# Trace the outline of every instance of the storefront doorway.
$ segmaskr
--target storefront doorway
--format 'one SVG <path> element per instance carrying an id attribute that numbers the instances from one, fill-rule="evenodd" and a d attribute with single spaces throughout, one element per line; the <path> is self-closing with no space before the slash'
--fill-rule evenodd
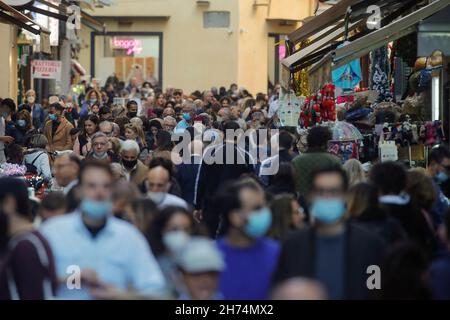
<path id="1" fill-rule="evenodd" d="M 162 39 L 163 34 L 154 32 L 111 32 L 103 33 L 91 32 L 91 76 L 99 81 L 101 85 L 105 84 L 106 79 L 114 73 L 118 77 L 119 81 L 124 81 L 126 85 L 132 77 L 137 79 L 138 84 L 148 81 L 154 86 L 162 87 L 162 50 L 163 46 Z"/>

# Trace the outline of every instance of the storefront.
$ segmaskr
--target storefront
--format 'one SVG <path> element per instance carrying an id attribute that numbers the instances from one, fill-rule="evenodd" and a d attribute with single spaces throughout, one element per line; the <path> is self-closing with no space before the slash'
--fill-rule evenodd
<path id="1" fill-rule="evenodd" d="M 128 83 L 131 78 L 136 78 L 139 85 L 146 81 L 154 85 L 158 85 L 162 82 L 163 50 L 163 34 L 158 32 L 109 32 L 105 33 L 91 32 L 91 74 L 93 78 L 99 79 L 101 85 L 105 84 L 106 79 L 114 73 L 119 80 Z"/>
<path id="2" fill-rule="evenodd" d="M 449 101 L 443 98 L 449 96 L 443 83 L 448 83 L 448 76 L 444 73 L 449 60 L 444 54 L 447 44 L 434 42 L 432 50 L 422 57 L 415 51 L 409 67 L 405 68 L 403 63 L 410 58 L 402 57 L 399 41 L 412 35 L 418 43 L 423 36 L 416 37 L 420 24 L 428 18 L 435 19 L 437 13 L 449 9 L 450 0 L 439 0 L 426 4 L 419 1 L 410 1 L 406 3 L 398 3 L 394 1 L 373 1 L 381 6 L 378 28 L 371 28 L 370 24 L 378 21 L 369 20 L 363 10 L 365 3 L 359 0 L 344 0 L 295 32 L 288 37 L 295 40 L 289 46 L 295 48 L 295 41 L 310 40 L 306 47 L 293 53 L 282 62 L 288 76 L 283 83 L 287 90 L 292 87 L 292 74 L 301 70 L 307 70 L 310 95 L 303 106 L 300 118 L 300 126 L 306 129 L 315 125 L 331 125 L 338 124 L 342 121 L 352 124 L 361 131 L 361 136 L 350 143 L 347 139 L 334 141 L 330 150 L 346 158 L 354 156 L 359 157 L 358 146 L 363 149 L 363 161 L 377 159 L 382 161 L 389 160 L 407 160 L 410 165 L 425 165 L 429 148 L 448 140 Z M 369 74 L 370 90 L 361 87 L 364 71 Z M 363 58 L 369 58 L 370 65 L 363 65 Z M 314 33 L 320 29 L 329 30 L 322 34 Z M 412 46 L 403 52 L 416 49 Z M 402 85 L 405 78 L 407 86 Z"/>

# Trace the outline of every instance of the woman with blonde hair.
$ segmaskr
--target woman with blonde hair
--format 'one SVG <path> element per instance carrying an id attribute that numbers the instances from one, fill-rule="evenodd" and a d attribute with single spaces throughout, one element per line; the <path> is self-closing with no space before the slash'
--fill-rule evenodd
<path id="1" fill-rule="evenodd" d="M 139 146 L 140 150 L 139 159 L 143 162 L 147 159 L 148 155 L 149 154 L 147 145 L 144 132 L 141 126 L 131 123 L 129 123 L 125 125 L 125 138 L 129 140 L 133 140 L 137 142 Z"/>
<path id="2" fill-rule="evenodd" d="M 362 165 L 360 161 L 356 159 L 350 159 L 345 163 L 343 167 L 347 174 L 349 182 L 350 187 L 355 185 L 366 181 L 365 174 Z"/>

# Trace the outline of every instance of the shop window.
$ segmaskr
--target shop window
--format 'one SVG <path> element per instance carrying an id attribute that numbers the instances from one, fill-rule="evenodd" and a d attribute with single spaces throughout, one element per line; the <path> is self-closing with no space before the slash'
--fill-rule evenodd
<path id="1" fill-rule="evenodd" d="M 226 11 L 208 11 L 203 13 L 203 27 L 206 28 L 229 28 L 230 26 L 230 12 Z"/>
<path id="2" fill-rule="evenodd" d="M 132 78 L 136 78 L 139 84 L 148 81 L 154 85 L 159 83 L 159 76 L 160 72 L 159 67 L 160 40 L 159 36 L 147 35 L 115 35 L 97 36 L 95 40 L 95 47 L 99 50 L 95 57 L 95 76 L 100 79 L 102 86 L 106 79 L 113 73 L 122 81 L 126 83 Z"/>

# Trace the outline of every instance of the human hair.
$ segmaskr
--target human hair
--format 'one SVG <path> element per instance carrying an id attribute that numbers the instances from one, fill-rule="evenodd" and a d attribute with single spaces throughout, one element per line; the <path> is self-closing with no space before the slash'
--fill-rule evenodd
<path id="1" fill-rule="evenodd" d="M 407 183 L 407 175 L 404 166 L 398 163 L 394 162 L 384 162 L 376 165 L 371 169 L 370 174 L 370 179 L 374 184 L 382 195 L 398 195 L 405 190 Z"/>
<path id="2" fill-rule="evenodd" d="M 66 150 L 62 151 L 56 152 L 55 157 L 55 159 L 62 157 L 66 155 L 69 157 L 69 161 L 70 161 L 76 164 L 80 169 L 81 165 L 81 161 L 79 157 L 71 150 Z"/>
<path id="3" fill-rule="evenodd" d="M 104 171 L 105 172 L 113 179 L 113 172 L 109 164 L 102 161 L 97 160 L 93 159 L 88 159 L 82 163 L 79 173 L 79 178 L 80 186 L 83 182 L 83 177 L 85 172 L 91 169 L 95 169 Z"/>
<path id="4" fill-rule="evenodd" d="M 60 209 L 64 209 L 67 208 L 67 203 L 66 196 L 61 192 L 51 192 L 45 196 L 42 200 L 40 204 L 41 209 L 52 211 Z"/>
<path id="5" fill-rule="evenodd" d="M 127 151 L 135 151 L 139 156 L 140 150 L 139 146 L 137 142 L 133 140 L 126 140 L 121 143 L 121 147 L 120 152 Z"/>
<path id="6" fill-rule="evenodd" d="M 1 105 L 4 106 L 6 106 L 13 114 L 16 110 L 16 106 L 15 102 L 11 99 L 10 98 L 6 98 L 1 101 Z"/>
<path id="7" fill-rule="evenodd" d="M 435 190 L 432 179 L 423 172 L 416 169 L 414 169 L 407 172 L 407 178 L 406 191 L 419 207 L 429 211 L 432 209 L 437 199 L 436 191 Z"/>
<path id="8" fill-rule="evenodd" d="M 163 129 L 162 128 L 161 122 L 159 120 L 153 119 L 149 121 L 148 126 L 148 130 L 152 129 L 151 128 L 151 127 L 155 127 L 159 130 Z M 165 119 L 168 117 L 163 118 Z"/>
<path id="9" fill-rule="evenodd" d="M 347 175 L 340 165 L 330 165 L 321 168 L 313 172 L 311 176 L 311 185 L 313 190 L 315 183 L 315 181 L 319 176 L 327 174 L 335 174 L 340 176 L 341 178 L 342 183 L 342 187 L 344 191 L 347 191 L 349 184 Z"/>
<path id="10" fill-rule="evenodd" d="M 15 177 L 2 177 L 0 180 L 0 203 L 3 203 L 6 197 L 10 196 L 14 198 L 16 203 L 16 213 L 23 217 L 28 218 L 31 222 L 31 210 L 28 196 L 28 192 L 27 185 L 23 179 Z"/>
<path id="11" fill-rule="evenodd" d="M 308 149 L 313 149 L 311 150 L 318 149 L 325 149 L 328 143 L 328 141 L 330 141 L 332 137 L 330 129 L 326 127 L 318 126 L 316 126 L 310 129 L 307 137 L 307 141 Z"/>
<path id="12" fill-rule="evenodd" d="M 157 148 L 159 151 L 172 151 L 174 145 L 172 139 L 171 134 L 168 132 L 163 130 L 159 130 L 156 136 L 156 140 Z"/>
<path id="13" fill-rule="evenodd" d="M 58 102 L 54 102 L 56 103 L 52 103 L 49 107 L 50 108 L 55 108 L 55 110 L 60 111 L 62 113 L 64 111 L 64 107 Z"/>
<path id="14" fill-rule="evenodd" d="M 129 110 L 129 108 L 132 106 L 130 105 L 134 105 L 138 106 L 137 102 L 133 100 L 129 100 L 126 105 L 126 109 Z"/>
<path id="15" fill-rule="evenodd" d="M 12 143 L 6 146 L 7 160 L 8 163 L 22 165 L 23 163 L 24 157 L 23 150 L 21 146 L 15 143 Z"/>
<path id="16" fill-rule="evenodd" d="M 368 208 L 373 208 L 378 206 L 378 196 L 377 189 L 373 184 L 363 182 L 354 185 L 350 187 L 348 194 L 347 211 L 350 217 L 357 218 L 361 216 Z"/>
<path id="17" fill-rule="evenodd" d="M 162 167 L 168 171 L 170 178 L 172 178 L 173 174 L 173 165 L 172 161 L 166 158 L 160 157 L 156 157 L 152 159 L 149 165 L 149 168 L 150 170 L 157 167 Z"/>
<path id="18" fill-rule="evenodd" d="M 440 164 L 445 159 L 450 159 L 450 152 L 448 148 L 444 145 L 439 145 L 439 146 L 432 149 L 428 157 L 428 163 L 430 164 L 433 162 Z"/>
<path id="19" fill-rule="evenodd" d="M 31 147 L 36 148 L 41 148 L 43 149 L 47 147 L 48 141 L 45 135 L 41 134 L 37 134 L 33 136 L 32 137 L 30 141 Z"/>
<path id="20" fill-rule="evenodd" d="M 93 88 L 89 90 L 86 94 L 86 100 L 89 100 L 92 93 L 95 93 L 96 97 L 97 102 L 98 101 L 101 101 L 101 93 L 96 90 L 96 89 Z"/>
<path id="21" fill-rule="evenodd" d="M 115 118 L 114 122 L 119 126 L 120 130 L 120 136 L 124 136 L 125 126 L 126 124 L 130 123 L 130 121 L 127 117 L 122 116 Z"/>
<path id="22" fill-rule="evenodd" d="M 253 178 L 248 178 L 235 181 L 231 181 L 226 183 L 220 188 L 213 198 L 213 205 L 212 207 L 216 209 L 217 213 L 222 219 L 221 233 L 227 233 L 229 229 L 231 224 L 229 219 L 229 215 L 235 210 L 241 209 L 242 205 L 240 195 L 243 190 L 248 189 L 258 192 L 259 191 L 264 192 L 260 186 Z"/>
<path id="23" fill-rule="evenodd" d="M 288 132 L 283 130 L 279 132 L 279 145 L 280 149 L 290 150 L 292 148 L 294 140 L 293 136 Z"/>
<path id="24" fill-rule="evenodd" d="M 99 124 L 100 120 L 99 120 L 98 116 L 94 115 L 90 115 L 82 121 L 82 127 L 80 135 L 81 136 L 85 138 L 88 138 L 88 136 L 87 132 L 85 128 L 86 121 L 90 121 L 90 122 L 94 123 L 95 127 L 95 131 L 96 133 L 99 129 Z"/>
<path id="25" fill-rule="evenodd" d="M 26 124 L 25 126 L 25 130 L 29 131 L 32 127 L 32 119 L 31 115 L 29 111 L 25 109 L 21 109 L 16 115 L 16 120 L 23 119 L 21 120 L 25 120 Z"/>
<path id="26" fill-rule="evenodd" d="M 149 241 L 151 249 L 155 256 L 159 256 L 165 252 L 166 248 L 163 242 L 163 234 L 164 230 L 169 222 L 175 215 L 180 214 L 184 215 L 185 217 L 189 219 L 194 234 L 196 233 L 195 226 L 195 222 L 191 213 L 187 210 L 185 208 L 173 206 L 165 207 L 161 212 L 157 213 L 150 226 L 149 231 L 146 235 Z"/>
<path id="27" fill-rule="evenodd" d="M 106 114 L 111 113 L 111 108 L 107 106 L 102 106 L 99 111 L 99 115 L 103 115 Z"/>
<path id="28" fill-rule="evenodd" d="M 145 135 L 143 130 L 142 127 L 133 123 L 127 123 L 129 124 L 125 124 L 125 130 L 127 130 L 128 129 L 134 131 L 137 136 L 142 144 L 143 145 L 146 147 L 147 146 L 145 138 Z"/>
<path id="29" fill-rule="evenodd" d="M 350 160 L 346 161 L 343 167 L 347 174 L 349 181 L 349 185 L 352 186 L 365 181 L 365 174 L 362 165 L 359 160 L 355 159 L 348 159 Z"/>
<path id="30" fill-rule="evenodd" d="M 98 131 L 100 132 L 96 132 L 91 138 L 91 140 L 93 143 L 95 139 L 96 140 L 98 138 L 103 138 L 108 139 L 108 138 L 105 133 Z"/>
<path id="31" fill-rule="evenodd" d="M 235 131 L 240 129 L 240 128 L 239 124 L 235 121 L 231 120 L 232 121 L 228 121 L 222 124 L 222 129 L 225 134 L 227 130 L 231 130 Z"/>
<path id="32" fill-rule="evenodd" d="M 295 198 L 292 194 L 282 194 L 274 197 L 270 203 L 270 207 L 272 214 L 272 224 L 270 229 L 268 233 L 268 236 L 274 239 L 280 240 L 284 239 L 291 229 L 292 223 L 292 202 L 297 200 Z"/>

